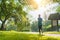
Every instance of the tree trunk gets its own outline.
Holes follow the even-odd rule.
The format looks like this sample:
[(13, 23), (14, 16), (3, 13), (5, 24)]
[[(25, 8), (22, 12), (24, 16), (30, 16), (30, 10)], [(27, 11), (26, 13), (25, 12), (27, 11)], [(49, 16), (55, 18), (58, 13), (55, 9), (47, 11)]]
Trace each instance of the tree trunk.
[(5, 20), (3, 21), (2, 22), (0, 30), (5, 30), (5, 25), (4, 27), (6, 20)]
[(4, 23), (2, 23), (1, 28), (1, 30), (4, 30)]

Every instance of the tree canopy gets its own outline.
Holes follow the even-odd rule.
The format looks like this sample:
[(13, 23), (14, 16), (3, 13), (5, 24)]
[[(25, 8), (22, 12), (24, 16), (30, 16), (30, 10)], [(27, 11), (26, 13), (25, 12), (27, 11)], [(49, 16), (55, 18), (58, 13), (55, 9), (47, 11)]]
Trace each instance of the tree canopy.
[(60, 13), (60, 4), (60, 0), (53, 0), (54, 3), (58, 3), (59, 5), (59, 7), (58, 5), (56, 11)]
[(2, 30), (6, 27), (4, 27), (7, 20), (9, 20), (9, 18), (11, 18), (15, 19), (15, 21), (14, 19), (15, 23), (20, 22), (19, 24), (23, 21), (21, 20), (25, 20), (23, 18), (27, 19), (26, 18), (27, 13), (24, 11), (23, 12), (23, 7), (25, 4), (24, 2), (24, 5), (22, 1), (21, 3), (22, 0), (0, 0), (0, 21), (2, 22), (0, 30), (1, 29)]

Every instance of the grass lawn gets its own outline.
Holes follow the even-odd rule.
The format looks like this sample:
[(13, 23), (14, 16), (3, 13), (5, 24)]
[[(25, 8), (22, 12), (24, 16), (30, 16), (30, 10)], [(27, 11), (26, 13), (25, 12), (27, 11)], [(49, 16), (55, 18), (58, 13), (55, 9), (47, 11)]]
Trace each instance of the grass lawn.
[(29, 34), (22, 32), (10, 31), (0, 31), (0, 40), (60, 40), (60, 37), (54, 38), (55, 37), (43, 36), (36, 34)]

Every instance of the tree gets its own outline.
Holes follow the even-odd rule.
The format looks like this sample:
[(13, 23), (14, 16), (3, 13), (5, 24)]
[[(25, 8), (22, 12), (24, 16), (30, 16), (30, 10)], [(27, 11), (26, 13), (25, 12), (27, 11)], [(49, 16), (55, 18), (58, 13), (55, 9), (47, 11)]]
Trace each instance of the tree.
[[(14, 18), (15, 20), (15, 22), (17, 22), (19, 18), (20, 21), (22, 21), (22, 17), (25, 16), (26, 16), (26, 14), (22, 9), (22, 5), (19, 4), (22, 4), (17, 1), (19, 0), (0, 0), (1, 1), (0, 4), (0, 21), (2, 22), (1, 27), (0, 29), (3, 30), (6, 28), (4, 27), (6, 22), (9, 18)], [(16, 1), (18, 2), (15, 2)]]
[(56, 10), (59, 14), (60, 12), (60, 5), (59, 5)]
[(31, 31), (36, 32), (38, 32), (38, 21), (34, 21), (31, 25)]
[(60, 0), (53, 0), (53, 2), (54, 2), (57, 3), (55, 2), (60, 3)]
[(58, 5), (56, 11), (60, 13), (60, 4), (60, 0), (53, 0), (54, 3), (58, 3), (59, 5), (59, 7)]

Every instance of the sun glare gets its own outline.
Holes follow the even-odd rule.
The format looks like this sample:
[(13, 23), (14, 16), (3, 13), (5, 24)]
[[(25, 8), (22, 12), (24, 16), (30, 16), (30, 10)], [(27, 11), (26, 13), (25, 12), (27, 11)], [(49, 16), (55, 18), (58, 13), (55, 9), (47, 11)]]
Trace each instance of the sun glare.
[(36, 1), (37, 4), (39, 4), (41, 0), (33, 0)]
[[(47, 16), (50, 15), (50, 14), (51, 13), (49, 12), (45, 12), (48, 10), (51, 8), (49, 8), (51, 5), (53, 1), (51, 0), (32, 0), (31, 3), (31, 5), (35, 8), (38, 8), (34, 10), (29, 12), (29, 14), (33, 15), (32, 16), (32, 20), (34, 20), (32, 21), (37, 20), (38, 16), (38, 14), (41, 14), (41, 16), (44, 20), (44, 16), (45, 14), (43, 13), (46, 13), (44, 12), (49, 13)], [(30, 2), (30, 1), (29, 0), (29, 2)], [(37, 6), (38, 6), (39, 7), (37, 7)], [(48, 8), (49, 9), (47, 9), (47, 8)], [(52, 10), (50, 10), (50, 11), (51, 11)]]

